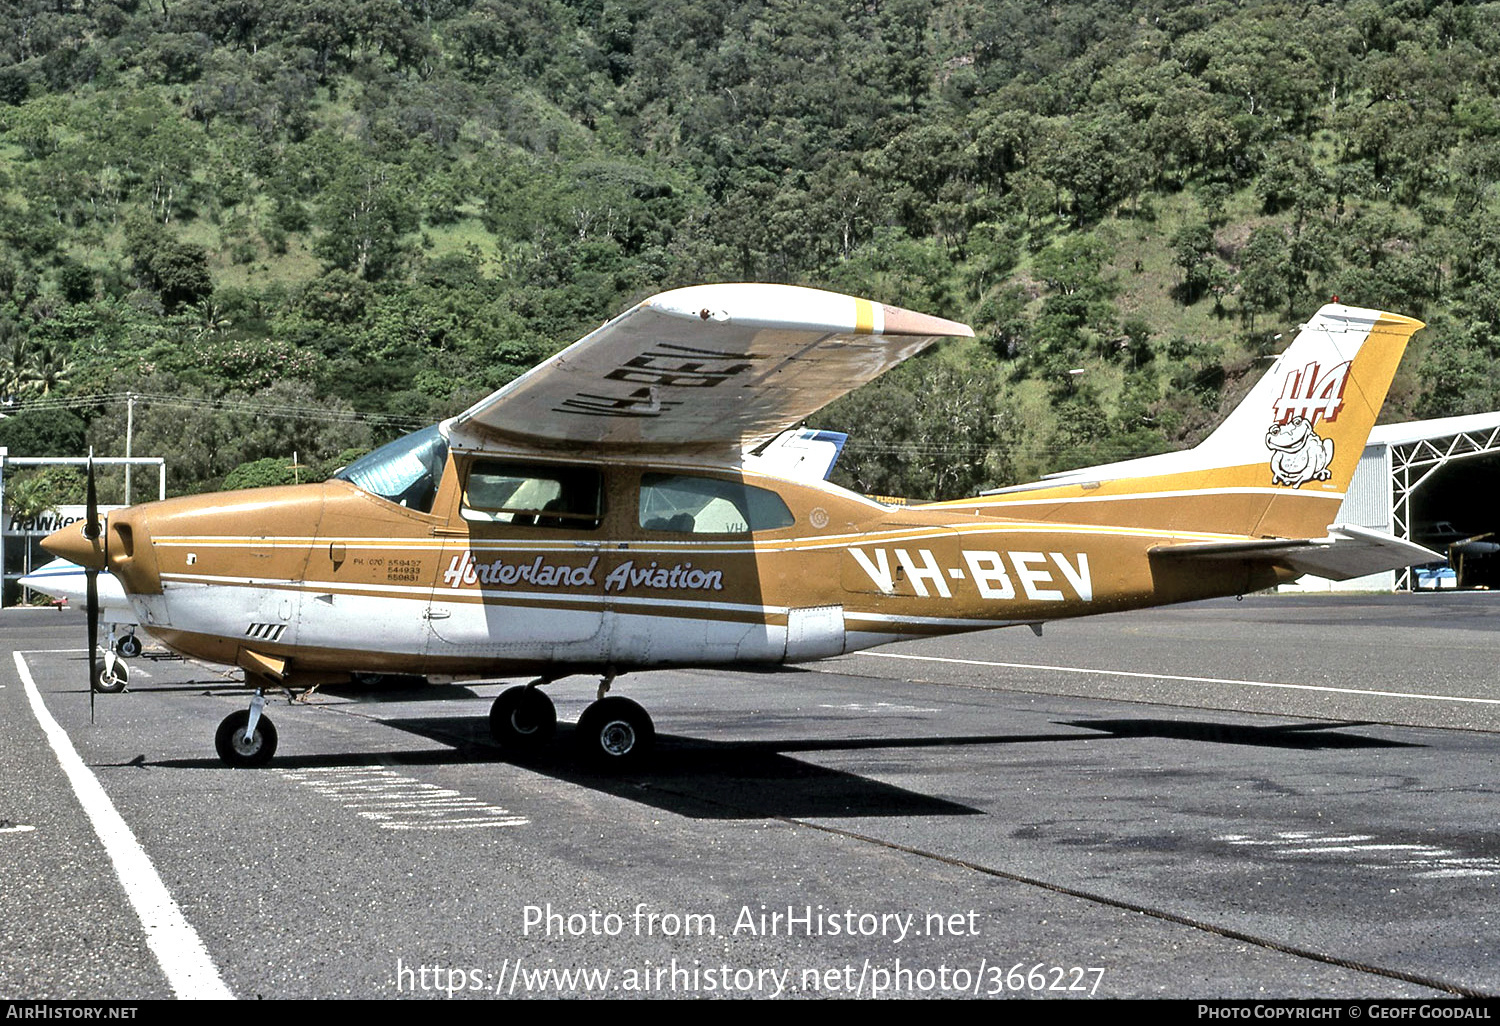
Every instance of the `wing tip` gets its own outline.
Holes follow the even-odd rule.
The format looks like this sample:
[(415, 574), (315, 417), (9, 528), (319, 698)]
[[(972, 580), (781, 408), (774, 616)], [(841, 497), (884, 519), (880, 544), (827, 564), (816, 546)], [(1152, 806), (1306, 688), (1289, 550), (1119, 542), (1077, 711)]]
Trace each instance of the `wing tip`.
[(969, 325), (928, 314), (882, 304), (884, 311), (884, 334), (957, 337), (975, 337), (975, 332)]
[(862, 334), (949, 337), (974, 337), (973, 328), (963, 323), (839, 293), (803, 286), (769, 283), (723, 283), (688, 286), (653, 295), (641, 301), (637, 307), (678, 318), (772, 326), (789, 325), (818, 325), (828, 329)]

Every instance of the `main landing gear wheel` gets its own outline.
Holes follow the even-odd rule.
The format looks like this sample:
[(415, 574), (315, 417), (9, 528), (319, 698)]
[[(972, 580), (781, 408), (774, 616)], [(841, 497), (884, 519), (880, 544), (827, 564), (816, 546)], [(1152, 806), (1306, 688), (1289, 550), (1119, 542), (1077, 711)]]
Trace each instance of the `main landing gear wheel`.
[(507, 751), (518, 753), (532, 752), (544, 745), (554, 734), (557, 720), (556, 709), (551, 699), (537, 688), (530, 686), (516, 686), (503, 691), (493, 703), (490, 713), (490, 729), (492, 738)]
[(240, 710), (229, 715), (221, 723), (216, 734), (216, 749), (222, 761), (232, 767), (258, 767), (266, 765), (273, 756), (277, 746), (277, 733), (271, 720), (264, 715), (260, 716), (255, 730), (247, 741), (245, 737), (245, 729), (250, 717), (249, 710)]
[(636, 703), (623, 697), (612, 696), (603, 698), (588, 706), (580, 718), (575, 732), (583, 759), (598, 769), (621, 770), (636, 767), (645, 759), (653, 745), (655, 736), (654, 724), (646, 710)]
[(119, 640), (116, 647), (119, 655), (125, 658), (134, 658), (139, 656), (144, 648), (140, 640), (135, 634), (127, 634)]
[(118, 660), (106, 660), (98, 667), (93, 679), (93, 690), (100, 693), (113, 694), (123, 692), (128, 684), (129, 676), (129, 670), (126, 664)]

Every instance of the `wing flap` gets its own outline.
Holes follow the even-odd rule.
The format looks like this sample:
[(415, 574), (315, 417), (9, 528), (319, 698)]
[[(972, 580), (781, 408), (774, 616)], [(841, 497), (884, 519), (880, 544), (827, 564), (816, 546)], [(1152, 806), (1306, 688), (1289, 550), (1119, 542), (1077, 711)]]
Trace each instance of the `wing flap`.
[(1152, 556), (1163, 558), (1209, 560), (1241, 559), (1284, 567), (1302, 574), (1312, 574), (1333, 580), (1343, 580), (1440, 560), (1443, 556), (1424, 547), (1384, 533), (1352, 525), (1331, 525), (1328, 536), (1318, 539), (1261, 539), (1237, 541), (1191, 543), (1157, 546), (1149, 551)]
[(967, 325), (835, 293), (785, 285), (733, 284), (696, 286), (652, 296), (455, 417), (444, 428), (457, 445), (480, 445), (493, 437), (544, 448), (581, 447), (670, 451), (739, 450), (766, 440), (943, 337), (973, 336)]

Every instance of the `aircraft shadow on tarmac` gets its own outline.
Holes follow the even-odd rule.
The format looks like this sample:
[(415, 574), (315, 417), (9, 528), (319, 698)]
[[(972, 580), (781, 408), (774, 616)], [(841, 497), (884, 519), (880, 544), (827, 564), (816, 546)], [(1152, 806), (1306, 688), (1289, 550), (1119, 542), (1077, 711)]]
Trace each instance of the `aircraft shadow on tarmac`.
[(525, 757), (507, 757), (489, 740), (486, 720), (466, 717), (383, 720), (389, 726), (450, 745), (467, 760), (510, 762), (537, 773), (698, 820), (785, 817), (889, 817), (982, 815), (981, 810), (840, 770), (826, 768), (792, 757), (794, 752), (1000, 743), (1018, 740), (1063, 740), (1062, 734), (1026, 739), (1011, 737), (725, 742), (658, 733), (653, 757), (643, 766), (619, 776), (591, 772), (575, 755), (571, 724), (559, 724), (556, 739), (544, 750)]
[[(511, 763), (556, 779), (696, 819), (947, 816), (984, 814), (980, 809), (794, 758), (795, 753), (984, 746), (1150, 737), (1306, 750), (1422, 746), (1334, 731), (1364, 723), (1312, 723), (1261, 727), (1211, 722), (1160, 720), (1080, 720), (1057, 724), (1084, 729), (1087, 733), (1029, 734), (814, 740), (716, 741), (665, 734), (657, 736), (657, 749), (649, 763), (619, 777), (593, 773), (574, 758), (571, 724), (562, 723), (551, 746), (526, 757), (509, 757), (490, 741), (485, 717), (383, 719), (382, 724), (441, 743), (444, 748), (380, 754), (347, 752), (276, 758), (275, 767), (293, 769), (367, 766), (375, 762), (389, 766), (446, 765), (463, 762)], [(144, 764), (168, 768), (223, 769), (217, 759), (191, 759)]]
[(1145, 719), (1055, 721), (1058, 725), (1100, 731), (1117, 738), (1158, 738), (1301, 750), (1425, 747), (1419, 744), (1338, 732), (1334, 729), (1377, 725), (1370, 722), (1355, 721), (1339, 723), (1318, 722), (1269, 726), (1257, 726), (1216, 722)]
[[(792, 757), (792, 753), (992, 745), (1098, 739), (1098, 733), (720, 742), (659, 733), (655, 752), (649, 763), (619, 777), (593, 773), (575, 759), (571, 724), (559, 724), (557, 736), (545, 750), (524, 758), (507, 756), (489, 740), (487, 721), (476, 716), (381, 720), (386, 725), (443, 743), (445, 749), (382, 754), (354, 753), (277, 757), (274, 766), (287, 769), (380, 765), (444, 765), (459, 762), (508, 762), (560, 780), (692, 818), (725, 819), (792, 817), (889, 817), (983, 815), (978, 809), (839, 770), (822, 767)], [(167, 768), (223, 769), (217, 759), (178, 759), (147, 764)]]

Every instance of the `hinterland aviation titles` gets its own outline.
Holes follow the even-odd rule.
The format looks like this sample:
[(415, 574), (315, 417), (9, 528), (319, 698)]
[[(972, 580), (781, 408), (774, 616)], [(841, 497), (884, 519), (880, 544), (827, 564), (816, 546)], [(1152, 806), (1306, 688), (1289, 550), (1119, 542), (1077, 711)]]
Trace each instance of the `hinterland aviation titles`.
[[(452, 589), (474, 584), (510, 586), (520, 584), (544, 588), (592, 588), (597, 586), (595, 573), (600, 557), (594, 556), (586, 564), (556, 564), (541, 556), (522, 562), (506, 562), (502, 558), (480, 563), (470, 551), (452, 557), (442, 582)], [(614, 568), (604, 579), (604, 592), (623, 592), (633, 587), (674, 590), (723, 591), (723, 571), (696, 569), (691, 562), (680, 562), (666, 567), (655, 561), (639, 566), (632, 560), (627, 560)]]

